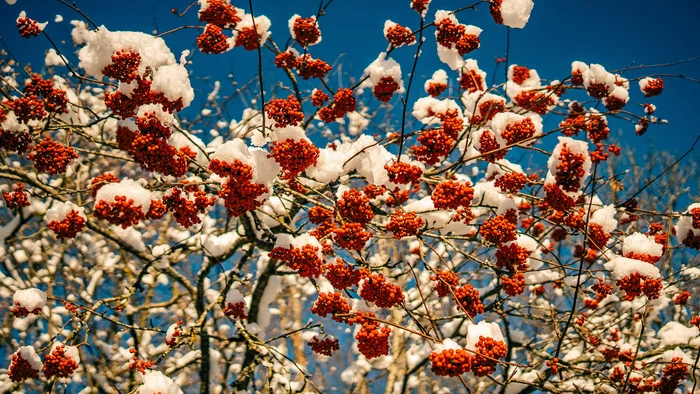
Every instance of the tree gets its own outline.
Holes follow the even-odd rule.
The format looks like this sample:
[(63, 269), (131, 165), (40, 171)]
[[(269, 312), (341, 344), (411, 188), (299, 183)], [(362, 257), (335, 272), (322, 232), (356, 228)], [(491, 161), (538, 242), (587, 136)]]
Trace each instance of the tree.
[[(313, 55), (330, 1), (320, 3), (316, 15), (290, 17), (287, 45), (270, 37), (271, 19), (255, 13), (253, 1), (239, 8), (224, 0), (197, 2), (179, 15), (187, 24), (157, 36), (98, 27), (77, 6), (58, 0), (80, 14), (71, 31), (79, 66), (55, 46), (45, 26), (23, 11), (17, 20), (18, 34), (31, 40), (48, 39), (47, 75), (20, 68), (3, 52), (0, 115), (0, 190), (4, 198), (0, 236), (3, 342), (7, 369), (0, 379), (2, 391), (138, 392), (147, 393), (267, 391), (282, 392), (370, 391), (567, 392), (656, 392), (695, 391), (700, 319), (695, 303), (700, 225), (696, 167), (683, 162), (696, 145), (680, 157), (654, 156), (644, 173), (610, 136), (612, 121), (642, 133), (664, 121), (654, 116), (655, 105), (634, 103), (661, 94), (665, 81), (641, 65), (608, 72), (602, 65), (574, 61), (563, 80), (544, 81), (535, 70), (499, 58), (505, 80), (490, 82), (476, 60), (482, 29), (458, 22), (463, 13), (489, 11), (495, 23), (512, 30), (525, 27), (533, 7), (532, 0), (492, 0), (431, 14), (429, 0), (411, 0), (419, 24), (412, 29), (388, 20), (383, 29), (389, 46), (349, 85), (331, 64)], [(239, 121), (221, 120), (220, 83), (214, 84), (205, 111), (187, 116), (195, 95), (186, 52), (178, 59), (165, 42), (170, 33), (195, 30), (198, 50), (214, 58), (232, 50), (258, 53), (258, 76), (234, 93), (252, 98)], [(433, 36), (446, 68), (421, 81), (414, 71)], [(414, 51), (413, 63), (402, 65), (391, 57), (397, 51)], [(272, 56), (280, 74), (263, 74), (263, 56)], [(377, 137), (362, 133), (369, 127), (383, 132)], [(196, 134), (204, 125), (213, 129), (209, 136)]]

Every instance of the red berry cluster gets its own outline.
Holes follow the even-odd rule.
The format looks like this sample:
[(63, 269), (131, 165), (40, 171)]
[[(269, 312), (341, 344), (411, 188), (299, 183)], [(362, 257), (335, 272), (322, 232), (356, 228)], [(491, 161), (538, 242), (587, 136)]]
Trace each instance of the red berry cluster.
[(463, 71), (459, 80), (457, 81), (462, 89), (470, 93), (483, 90), (483, 84), (484, 84), (482, 76), (474, 70), (469, 70), (467, 71)]
[(426, 11), (431, 1), (432, 0), (411, 0), (411, 5), (410, 5), (412, 9), (419, 13), (422, 13)]
[(222, 32), (222, 28), (213, 24), (208, 24), (205, 28), (204, 32), (197, 37), (196, 44), (202, 53), (213, 54), (218, 54), (223, 53), (230, 49), (229, 38)]
[(348, 250), (352, 250), (361, 251), (368, 240), (372, 237), (373, 233), (365, 231), (365, 225), (353, 222), (348, 222), (339, 227), (333, 228), (334, 240), (341, 248)]
[(497, 264), (498, 268), (505, 268), (509, 273), (524, 272), (529, 268), (528, 259), (530, 255), (530, 252), (516, 243), (511, 243), (509, 244), (500, 244), (496, 252)]
[(555, 174), (555, 178), (558, 186), (565, 191), (572, 192), (578, 191), (580, 187), (581, 179), (585, 174), (583, 167), (586, 158), (583, 153), (572, 153), (565, 144), (563, 144), (559, 158), (560, 163), (556, 167), (557, 171)]
[(431, 365), (431, 371), (437, 375), (442, 376), (458, 376), (470, 371), (472, 367), (472, 356), (464, 349), (445, 349), (440, 352), (432, 352), (429, 358)]
[(44, 172), (53, 175), (64, 173), (72, 160), (78, 157), (74, 149), (70, 147), (54, 141), (48, 136), (47, 136), (35, 146), (31, 148), (31, 152), (27, 155), (27, 159), (33, 161), (36, 169), (40, 172)]
[(464, 56), (469, 53), (476, 49), (480, 46), (480, 41), (478, 36), (473, 34), (463, 34), (460, 38), (455, 45), (455, 47), (460, 55)]
[(503, 18), (502, 18), (500, 10), (503, 0), (490, 0), (490, 12), (496, 24), (503, 24)]
[(336, 204), (336, 213), (345, 220), (357, 223), (364, 225), (370, 222), (374, 216), (371, 205), (369, 203), (369, 198), (363, 193), (355, 189), (351, 189), (344, 192), (341, 199), (338, 200)]
[(321, 90), (317, 89), (315, 89), (312, 94), (311, 99), (312, 105), (319, 107), (323, 106), (330, 98), (326, 93)]
[(240, 320), (249, 318), (247, 312), (246, 314), (245, 307), (246, 307), (245, 302), (242, 301), (237, 303), (228, 303), (223, 310), (224, 315), (229, 317), (233, 319), (240, 319)]
[[(389, 336), (391, 332), (390, 327), (382, 326), (376, 321), (363, 317), (362, 325), (355, 337), (357, 341), (358, 351), (368, 359), (376, 358), (389, 354)], [(374, 313), (370, 312), (366, 315), (372, 318), (375, 317)]]
[(327, 292), (328, 293), (320, 292), (318, 299), (311, 308), (311, 312), (321, 317), (325, 317), (330, 314), (333, 319), (338, 322), (343, 322), (347, 320), (345, 317), (336, 317), (336, 315), (344, 315), (349, 313), (352, 309), (345, 298), (338, 292), (331, 293)]
[(657, 78), (648, 82), (643, 91), (646, 97), (651, 97), (656, 96), (660, 94), (664, 88), (664, 83), (661, 78)]
[(8, 374), (11, 382), (21, 382), (27, 379), (37, 379), (39, 376), (39, 370), (34, 369), (29, 361), (24, 359), (19, 352), (12, 354), (11, 364), (8, 369)]
[(108, 172), (106, 173), (100, 174), (91, 180), (90, 189), (91, 194), (94, 198), (96, 195), (98, 190), (103, 186), (109, 183), (118, 183), (119, 179), (113, 174)]
[(35, 37), (39, 35), (43, 30), (37, 21), (25, 16), (17, 19), (16, 24), (21, 37), (28, 38)]
[[(53, 80), (43, 79), (37, 74), (33, 74), (29, 82), (25, 87), (23, 91), (25, 96), (29, 95), (31, 97), (39, 97), (43, 98), (44, 105), (46, 110), (51, 113), (68, 113), (67, 107), (68, 101), (66, 91), (59, 88), (54, 88)], [(19, 119), (21, 116), (17, 115)]]
[(453, 48), (464, 34), (466, 30), (466, 26), (462, 24), (456, 23), (450, 18), (445, 18), (435, 23), (436, 29), (436, 40), (438, 44), (448, 48)]
[(166, 338), (165, 343), (168, 347), (173, 348), (177, 346), (177, 338), (181, 336), (183, 333), (181, 329), (183, 323), (182, 319), (176, 323), (176, 326), (170, 337), (171, 338)]
[(24, 186), (22, 183), (18, 183), (14, 186), (13, 191), (4, 193), (3, 197), (6, 203), (7, 209), (14, 209), (22, 207), (26, 207), (30, 205), (27, 192), (25, 192)]
[(686, 305), (690, 297), (691, 293), (688, 291), (684, 291), (674, 296), (673, 300), (675, 305)]
[(400, 87), (397, 81), (393, 77), (389, 76), (384, 76), (374, 85), (373, 90), (373, 94), (380, 102), (389, 102), (393, 95)]
[(435, 290), (440, 298), (443, 298), (448, 295), (452, 293), (453, 288), (459, 285), (459, 278), (457, 274), (451, 271), (437, 271), (436, 274), (431, 276), (430, 279), (436, 282), (435, 286)]
[(546, 193), (544, 201), (547, 205), (556, 210), (561, 211), (566, 211), (571, 208), (575, 206), (576, 202), (575, 200), (567, 195), (554, 183), (553, 183), (543, 185)]
[(54, 377), (65, 378), (70, 376), (78, 367), (78, 363), (64, 353), (66, 349), (65, 345), (59, 345), (49, 354), (45, 356), (43, 364), (43, 372), (46, 378), (50, 380)]
[(469, 284), (465, 284), (454, 289), (453, 294), (453, 299), (458, 305), (460, 311), (463, 311), (472, 318), (484, 312), (484, 306), (480, 298), (479, 291)]
[[(29, 147), (32, 142), (30, 134), (26, 132), (14, 130), (4, 130), (0, 126), (0, 149), (3, 149), (9, 152), (13, 152), (24, 153)], [(2, 110), (0, 110), (0, 114), (3, 114)], [(2, 121), (0, 119), (0, 124)]]
[(506, 356), (507, 352), (507, 347), (504, 342), (495, 340), (493, 338), (481, 336), (475, 346), (476, 352), (472, 361), (472, 372), (478, 377), (489, 375), (496, 371), (498, 360)]
[(436, 128), (438, 129), (427, 130), (421, 133), (417, 140), (421, 145), (412, 147), (412, 151), (416, 158), (418, 160), (432, 166), (440, 161), (442, 157), (448, 156), (452, 149), (456, 140), (448, 135), (443, 128)]
[(511, 209), (504, 213), (505, 214), (498, 215), (484, 222), (479, 229), (479, 234), (489, 242), (498, 245), (507, 242), (516, 240), (517, 220), (517, 212)]
[(265, 185), (252, 182), (253, 176), (253, 170), (251, 166), (243, 163), (239, 160), (235, 160), (231, 164), (215, 159), (210, 162), (209, 169), (213, 172), (223, 177), (229, 177), (219, 193), (219, 197), (223, 199), (228, 212), (229, 217), (238, 217), (244, 214), (245, 212), (254, 210), (261, 206), (263, 202), (257, 201), (258, 197), (270, 191)]
[(252, 27), (245, 27), (241, 29), (236, 37), (235, 48), (241, 46), (250, 51), (259, 49), (260, 45), (261, 35)]
[(516, 296), (523, 293), (526, 284), (524, 274), (521, 272), (519, 272), (510, 276), (501, 276), (502, 287), (505, 293), (510, 296)]
[(518, 106), (542, 115), (546, 114), (549, 110), (549, 108), (555, 104), (554, 99), (550, 93), (531, 90), (527, 90), (519, 93), (513, 100)]
[(390, 308), (396, 305), (401, 304), (404, 300), (404, 295), (400, 287), (389, 282), (387, 280), (384, 276), (378, 273), (372, 273), (364, 277), (359, 294), (365, 301), (374, 303), (381, 308)]
[(305, 139), (300, 139), (299, 141), (289, 138), (282, 141), (276, 141), (271, 144), (270, 148), (271, 152), (268, 156), (274, 158), (276, 162), (280, 165), (283, 171), (281, 178), (287, 180), (291, 180), (309, 167), (316, 165), (320, 152), (320, 150), (309, 141)]
[(321, 36), (321, 33), (317, 21), (315, 17), (304, 18), (299, 17), (294, 20), (292, 27), (297, 42), (304, 47), (315, 44)]
[(55, 233), (58, 239), (70, 238), (74, 238), (77, 234), (83, 230), (86, 224), (86, 219), (77, 211), (74, 210), (67, 213), (65, 219), (61, 221), (54, 220), (48, 223), (47, 227)]
[(504, 192), (509, 193), (516, 193), (520, 191), (528, 182), (526, 175), (522, 173), (512, 171), (514, 172), (508, 172), (500, 177), (495, 181), (494, 185), (499, 188)]
[(318, 115), (324, 122), (329, 123), (343, 117), (346, 113), (356, 111), (356, 99), (352, 91), (349, 88), (339, 89), (334, 96), (333, 101), (327, 106), (320, 109)]
[(176, 187), (170, 193), (163, 197), (163, 203), (168, 211), (172, 212), (177, 222), (184, 227), (188, 228), (194, 225), (202, 222), (198, 214), (205, 214), (207, 207), (213, 206), (216, 200), (214, 196), (207, 196), (206, 192), (198, 189), (191, 190), (191, 194), (189, 197), (186, 192)]
[(26, 317), (30, 314), (39, 315), (41, 312), (42, 308), (37, 308), (31, 311), (28, 310), (19, 303), (15, 302), (13, 307), (11, 308), (10, 312), (16, 317)]
[(138, 352), (136, 349), (132, 348), (128, 351), (134, 355), (132, 360), (129, 364), (129, 368), (132, 372), (137, 371), (145, 375), (147, 369), (152, 368), (156, 361), (149, 360), (145, 360), (139, 359)]
[(662, 376), (656, 385), (655, 389), (661, 394), (670, 394), (675, 393), (680, 384), (687, 378), (689, 366), (686, 365), (681, 357), (674, 357), (664, 368), (662, 372)]
[(222, 27), (226, 26), (233, 28), (241, 20), (234, 6), (233, 6), (224, 0), (207, 0), (207, 8), (199, 12), (199, 20), (204, 22)]
[(448, 209), (469, 208), (474, 195), (474, 190), (469, 182), (460, 182), (449, 180), (438, 185), (430, 196), (436, 209)]
[(105, 94), (105, 105), (115, 114), (124, 119), (134, 116), (140, 106), (148, 104), (160, 104), (164, 111), (171, 112), (182, 110), (184, 105), (181, 97), (172, 102), (165, 97), (164, 93), (151, 90), (152, 81), (146, 77), (150, 71), (146, 71), (145, 75), (136, 77), (136, 87), (129, 97), (120, 90), (114, 92)]
[(394, 47), (400, 47), (404, 45), (410, 45), (416, 42), (416, 38), (412, 31), (409, 28), (396, 24), (387, 29), (385, 36), (389, 43)]
[(492, 162), (492, 163), (505, 157), (507, 153), (507, 149), (500, 149), (502, 148), (498, 141), (494, 132), (487, 129), (482, 132), (479, 138), (479, 144), (478, 151), (483, 155), (482, 159), (488, 162)]
[(142, 60), (139, 52), (131, 48), (124, 48), (115, 52), (111, 57), (112, 62), (101, 71), (105, 76), (116, 79), (124, 83), (129, 83), (136, 79), (139, 75), (138, 69)]
[(390, 181), (394, 183), (401, 184), (407, 184), (412, 183), (420, 179), (422, 175), (422, 170), (418, 167), (407, 163), (399, 162), (395, 162), (391, 165), (387, 164), (386, 163), (384, 167), (387, 171)]
[(275, 123), (274, 127), (283, 128), (289, 125), (295, 126), (304, 121), (304, 115), (302, 111), (301, 105), (294, 95), (290, 95), (287, 99), (273, 99), (266, 105), (265, 110), (268, 119), (272, 119)]
[(337, 259), (335, 263), (331, 263), (324, 265), (324, 276), (336, 290), (342, 290), (353, 286), (357, 286), (362, 277), (360, 270), (355, 269), (353, 266), (347, 265), (341, 259)]
[(141, 206), (133, 206), (134, 202), (133, 199), (129, 199), (125, 196), (115, 196), (113, 202), (109, 202), (101, 200), (94, 206), (93, 213), (95, 217), (101, 220), (105, 220), (114, 225), (119, 225), (124, 229), (136, 224), (145, 218), (145, 213), (142, 211)]
[(399, 239), (404, 237), (416, 235), (421, 228), (425, 225), (425, 220), (422, 218), (417, 216), (415, 212), (404, 212), (396, 210), (390, 216), (390, 221), (386, 226), (386, 230), (392, 232), (394, 238)]
[(314, 206), (308, 209), (308, 213), (309, 221), (314, 224), (320, 224), (324, 222), (333, 218), (333, 212), (325, 207), (319, 206)]
[(633, 273), (617, 281), (617, 286), (625, 292), (625, 299), (630, 301), (639, 296), (643, 293), (645, 295), (650, 299), (656, 299), (659, 297), (662, 286), (661, 279), (652, 279), (637, 273)]
[(331, 66), (326, 62), (322, 60), (312, 58), (310, 54), (304, 55), (295, 60), (294, 67), (296, 69), (299, 76), (306, 80), (313, 78), (322, 79), (331, 71)]
[(182, 176), (187, 172), (188, 158), (193, 158), (193, 152), (184, 149), (178, 150), (169, 144), (165, 139), (149, 134), (143, 134), (139, 132), (133, 131), (126, 127), (119, 127), (117, 130), (117, 139), (120, 149), (127, 151), (134, 159), (138, 163), (147, 171), (152, 171), (161, 173), (165, 175)]
[(270, 258), (277, 259), (281, 261), (285, 261), (287, 266), (297, 271), (301, 277), (314, 278), (318, 277), (322, 272), (323, 261), (317, 255), (319, 248), (311, 245), (305, 245), (300, 248), (293, 246), (287, 248), (275, 247), (269, 254)]
[(309, 340), (308, 344), (315, 353), (327, 356), (332, 356), (333, 352), (340, 350), (338, 339), (331, 337), (326, 336), (322, 338), (320, 338), (316, 335)]
[(512, 77), (512, 81), (519, 85), (522, 85), (529, 77), (530, 79), (530, 69), (524, 66), (517, 66), (517, 65), (513, 67)]
[(444, 92), (447, 88), (447, 84), (431, 82), (428, 87), (427, 92), (430, 96), (435, 97), (437, 97)]

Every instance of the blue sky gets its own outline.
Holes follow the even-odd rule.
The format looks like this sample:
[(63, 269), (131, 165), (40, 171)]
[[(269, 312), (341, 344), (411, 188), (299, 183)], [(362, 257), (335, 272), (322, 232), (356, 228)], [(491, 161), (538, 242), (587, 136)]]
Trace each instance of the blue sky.
[[(690, 0), (663, 2), (644, 0), (592, 0), (577, 2), (570, 1), (536, 0), (531, 19), (525, 29), (511, 31), (510, 62), (535, 68), (544, 79), (562, 79), (568, 75), (572, 60), (603, 64), (609, 71), (632, 65), (674, 62), (700, 55), (700, 4)], [(334, 0), (320, 23), (324, 41), (310, 50), (313, 55), (330, 63), (340, 56), (347, 77), (360, 77), (364, 68), (387, 46), (381, 32), (386, 18), (415, 29), (419, 22), (417, 14), (408, 7), (409, 0)], [(651, 100), (658, 108), (657, 115), (669, 121), (669, 125), (653, 127), (642, 137), (636, 137), (630, 124), (613, 124), (613, 135), (621, 129), (626, 142), (643, 151), (652, 142), (656, 149), (683, 151), (700, 133), (694, 116), (700, 84), (676, 78), (665, 78), (667, 88), (662, 95)], [(50, 44), (42, 37), (27, 40), (20, 38), (14, 27), (14, 20), (21, 10), (26, 10), (31, 18), (50, 22), (47, 31), (57, 42), (69, 41), (60, 47), (70, 52), (69, 20), (82, 18), (77, 13), (56, 1), (40, 0), (19, 0), (12, 7), (0, 0), (0, 35), (15, 57), (22, 62), (31, 62), (38, 70), (43, 64), (43, 54)], [(97, 1), (77, 0), (77, 5), (99, 25), (104, 24), (111, 30), (165, 31), (184, 24), (197, 25), (196, 6), (182, 19), (169, 12), (174, 7), (185, 10), (188, 1), (151, 1), (147, 0)], [(192, 68), (195, 77), (225, 80), (230, 72), (241, 83), (253, 78), (257, 69), (257, 54), (239, 48), (222, 55), (194, 54)], [(472, 54), (491, 78), (497, 57), (505, 56), (506, 27), (495, 25), (488, 12), (488, 6), (482, 3), (476, 11), (468, 10), (457, 15), (461, 23), (479, 25), (483, 30), (480, 48)], [(272, 21), (272, 37), (282, 45), (289, 37), (287, 21), (295, 12), (305, 17), (315, 14), (319, 6), (316, 0), (281, 1), (277, 0), (255, 0), (255, 13), (267, 15)], [(430, 36), (417, 69), (417, 83), (410, 100), (418, 99), (423, 81), (437, 68), (447, 68), (437, 59), (434, 40)], [(700, 79), (700, 63), (696, 61), (668, 68), (651, 69), (624, 74), (630, 78), (650, 73), (679, 74)], [(164, 37), (174, 53), (193, 48), (197, 30), (186, 30)], [(430, 21), (437, 9), (452, 9), (470, 4), (474, 1), (433, 0), (428, 15)], [(415, 48), (398, 49), (391, 55), (402, 64), (406, 81)], [(199, 89), (194, 105), (200, 107), (206, 98), (206, 85), (201, 81), (194, 84)], [(645, 103), (635, 83), (631, 90), (632, 102)], [(274, 76), (271, 54), (265, 54), (264, 70)], [(52, 23), (57, 13), (65, 17), (62, 23)], [(248, 10), (246, 1), (234, 1), (233, 4)], [(233, 89), (225, 84), (221, 94), (231, 94)], [(231, 112), (234, 117), (240, 116), (240, 110)], [(334, 79), (330, 84), (335, 88), (338, 81)], [(496, 78), (503, 78), (501, 68)]]

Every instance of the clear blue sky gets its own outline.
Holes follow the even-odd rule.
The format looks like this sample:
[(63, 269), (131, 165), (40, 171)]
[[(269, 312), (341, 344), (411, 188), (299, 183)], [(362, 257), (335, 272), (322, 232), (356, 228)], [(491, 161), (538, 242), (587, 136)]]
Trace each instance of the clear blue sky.
[[(700, 4), (692, 0), (665, 2), (645, 0), (593, 0), (581, 1), (535, 0), (535, 7), (526, 29), (512, 29), (510, 61), (536, 69), (544, 79), (561, 79), (568, 75), (572, 60), (603, 64), (608, 70), (623, 68), (631, 64), (647, 64), (672, 62), (700, 55)], [(331, 62), (341, 55), (348, 76), (359, 77), (367, 64), (387, 47), (381, 31), (386, 18), (415, 29), (419, 23), (417, 14), (408, 7), (409, 0), (335, 0), (319, 23), (323, 33), (323, 42), (310, 50), (314, 56)], [(684, 150), (700, 132), (695, 116), (700, 85), (676, 78), (666, 78), (666, 89), (662, 96), (649, 100), (658, 106), (657, 115), (669, 120), (669, 125), (653, 127), (644, 137), (635, 137), (630, 124), (613, 124), (613, 136), (621, 126), (627, 141), (645, 151), (651, 139), (657, 148), (674, 151)], [(132, 0), (110, 1), (76, 0), (78, 6), (99, 25), (104, 24), (111, 30), (165, 31), (183, 24), (197, 25), (196, 6), (182, 19), (169, 12), (174, 6), (183, 11), (190, 2), (181, 0), (167, 1)], [(70, 20), (82, 18), (66, 6), (51, 0), (18, 0), (12, 7), (0, 0), (0, 35), (15, 57), (21, 61), (34, 63), (36, 69), (43, 67), (43, 54), (50, 44), (42, 37), (27, 40), (19, 37), (13, 22), (21, 10), (26, 10), (31, 18), (50, 22), (47, 31), (56, 41), (69, 40), (59, 46), (69, 51)], [(247, 81), (256, 74), (257, 54), (238, 48), (223, 55), (194, 55), (193, 76), (224, 80), (232, 72), (238, 81)], [(491, 77), (496, 57), (505, 56), (506, 28), (494, 24), (485, 5), (480, 5), (477, 11), (468, 10), (458, 14), (460, 22), (482, 27), (481, 48), (471, 54)], [(289, 37), (287, 21), (295, 12), (305, 17), (315, 14), (318, 8), (317, 0), (254, 0), (255, 14), (266, 14), (272, 21), (272, 37), (282, 45)], [(437, 59), (434, 41), (429, 40), (417, 71), (419, 79), (410, 99), (418, 99), (423, 81), (437, 68), (447, 68)], [(174, 53), (193, 48), (197, 30), (186, 30), (164, 37)], [(700, 61), (668, 68), (649, 70), (645, 72), (681, 74), (700, 80)], [(452, 9), (471, 4), (475, 0), (433, 0), (427, 19), (431, 21), (436, 9)], [(392, 56), (401, 62), (406, 80), (414, 51), (412, 47), (397, 50)], [(632, 89), (632, 101), (644, 102), (635, 83)], [(265, 70), (273, 73), (272, 55), (265, 56)], [(197, 92), (195, 107), (206, 99), (206, 89)], [(246, 0), (232, 3), (249, 11)], [(65, 17), (62, 23), (52, 23), (57, 13)], [(230, 94), (232, 89), (224, 87), (221, 94)], [(629, 77), (642, 75), (630, 72)], [(235, 110), (233, 117), (241, 116)]]

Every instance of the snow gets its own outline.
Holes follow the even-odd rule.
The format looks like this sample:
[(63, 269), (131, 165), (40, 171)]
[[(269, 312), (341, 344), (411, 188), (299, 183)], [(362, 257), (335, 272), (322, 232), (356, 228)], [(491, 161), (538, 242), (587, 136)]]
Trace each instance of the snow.
[(426, 81), (424, 85), (424, 89), (427, 93), (431, 84), (439, 84), (446, 85), (447, 83), (447, 73), (442, 69), (437, 69), (433, 74), (431, 78)]
[[(296, 14), (289, 19), (288, 24), (289, 29), (292, 39), (296, 40), (296, 35), (294, 31), (294, 24), (297, 19), (302, 18), (300, 15)], [(309, 46), (315, 45), (320, 43), (322, 40), (322, 36), (320, 33), (318, 39), (314, 42), (313, 43), (309, 43)], [(319, 24), (317, 20), (315, 15), (313, 15), (309, 18), (314, 19), (316, 27), (319, 28), (319, 33), (320, 31)], [(257, 19), (256, 17), (256, 21), (257, 23)]]
[[(508, 126), (524, 121), (528, 117), (510, 112), (501, 112), (494, 116), (491, 122), (491, 127), (492, 131), (501, 136)], [(537, 136), (541, 135), (543, 126), (540, 120), (534, 117), (530, 117), (531, 120), (535, 128), (535, 131), (534, 135)], [(529, 143), (534, 143), (534, 140)]]
[(397, 93), (404, 93), (404, 85), (401, 76), (401, 67), (399, 63), (390, 58), (386, 59), (387, 53), (383, 51), (364, 71), (363, 77), (369, 75), (369, 78), (364, 85), (364, 87), (375, 87), (383, 77), (391, 77), (399, 86)]
[(319, 182), (326, 184), (337, 180), (344, 173), (343, 164), (349, 157), (347, 154), (339, 149), (326, 148), (320, 149), (319, 156), (316, 165), (309, 167), (305, 170), (305, 174)]
[(464, 116), (467, 118), (472, 118), (476, 114), (480, 115), (479, 110), (479, 106), (483, 103), (491, 101), (495, 102), (499, 102), (505, 106), (505, 100), (503, 97), (490, 93), (479, 91), (475, 91), (473, 92), (464, 92), (462, 96), (462, 102), (464, 106)]
[(571, 65), (572, 70), (572, 74), (577, 73), (582, 73), (590, 69), (586, 63), (579, 61), (573, 61)]
[(55, 17), (54, 21), (55, 23), (59, 23), (63, 21), (64, 19), (62, 15), (58, 14)]
[(429, 115), (430, 111), (436, 114), (446, 113), (449, 110), (460, 110), (460, 108), (456, 101), (449, 99), (439, 99), (429, 96), (418, 98), (418, 100), (414, 103), (412, 114), (415, 118), (425, 124), (437, 124), (441, 123), (441, 120), (435, 116)]
[(230, 250), (231, 246), (241, 237), (234, 231), (226, 233), (217, 236), (215, 235), (206, 235), (202, 237), (202, 245), (206, 252), (214, 257), (218, 257), (223, 255)]
[(692, 235), (696, 236), (700, 236), (700, 228), (694, 228), (692, 224), (692, 217), (688, 216), (692, 210), (696, 208), (700, 208), (700, 203), (692, 203), (685, 212), (686, 215), (679, 218), (677, 223), (675, 229), (678, 239), (682, 242), (688, 237)]
[(53, 353), (56, 348), (60, 346), (65, 346), (64, 350), (64, 355), (79, 364), (80, 362), (79, 352), (77, 347), (75, 346), (66, 346), (62, 343), (62, 342), (58, 341), (53, 344), (53, 345), (50, 350), (50, 353)]
[(614, 218), (616, 211), (615, 206), (611, 204), (597, 210), (591, 215), (590, 223), (592, 223), (600, 225), (605, 233), (609, 234), (613, 232), (616, 228), (618, 223)]
[(141, 232), (132, 227), (124, 229), (120, 226), (111, 226), (110, 229), (118, 238), (135, 249), (136, 251), (140, 252), (144, 252), (146, 248)]
[(141, 207), (142, 212), (146, 213), (150, 208), (152, 195), (150, 191), (144, 188), (134, 180), (126, 178), (117, 183), (110, 183), (103, 186), (99, 189), (96, 195), (96, 201), (104, 201), (108, 203), (114, 202), (116, 196), (126, 196), (127, 200), (132, 198), (134, 207)]
[(636, 232), (627, 236), (623, 239), (622, 254), (626, 256), (628, 253), (644, 254), (659, 258), (663, 252), (663, 245), (656, 243), (654, 237), (637, 232)]
[(67, 59), (62, 55), (58, 54), (55, 49), (52, 48), (47, 51), (45, 58), (45, 64), (47, 67), (54, 66), (62, 66), (66, 64), (67, 63)]
[(157, 72), (159, 67), (172, 64), (177, 61), (163, 39), (139, 32), (117, 31), (111, 32), (104, 25), (95, 31), (81, 31), (77, 24), (73, 33), (74, 41), (83, 41), (87, 45), (79, 50), (78, 55), (80, 61), (79, 66), (85, 70), (88, 75), (98, 78), (103, 78), (102, 70), (112, 62), (111, 57), (116, 51), (126, 48), (130, 48), (138, 52), (141, 57), (141, 63), (138, 71), (143, 74), (148, 66)]
[(8, 5), (14, 5), (17, 1), (18, 0), (5, 0)]
[(143, 378), (143, 383), (138, 390), (138, 394), (151, 394), (155, 393), (166, 394), (181, 394), (183, 393), (179, 386), (170, 378), (164, 375), (159, 371), (147, 370)]
[(461, 56), (456, 48), (447, 48), (437, 43), (437, 51), (439, 59), (453, 70), (458, 70), (462, 68), (465, 62), (462, 56)]
[[(27, 361), (30, 365), (33, 370), (37, 371), (41, 371), (43, 367), (42, 361), (41, 360), (33, 346), (23, 346), (18, 348), (18, 349), (14, 354), (19, 355), (22, 359)], [(12, 366), (9, 367), (12, 368)]]
[(239, 31), (245, 28), (255, 28), (260, 38), (260, 47), (265, 46), (264, 45), (271, 34), (269, 30), (271, 26), (271, 20), (266, 16), (262, 15), (257, 17), (253, 20), (252, 15), (246, 13), (241, 19), (241, 21), (236, 25), (236, 29), (234, 31), (234, 39), (237, 38)]
[(477, 325), (468, 321), (467, 325), (466, 344), (465, 349), (472, 351), (476, 351), (476, 344), (479, 340), (480, 336), (488, 337), (498, 341), (506, 342), (498, 324), (494, 322), (488, 323), (484, 321), (480, 321)]
[(605, 268), (611, 272), (614, 279), (618, 280), (636, 273), (651, 279), (657, 279), (661, 277), (659, 269), (655, 266), (646, 262), (634, 259), (618, 256), (604, 264)]
[[(44, 30), (48, 23), (48, 22), (39, 23), (37, 20), (37, 25), (38, 29), (40, 32)], [(25, 11), (21, 11), (17, 20), (24, 18), (28, 17), (27, 16)], [(13, 3), (7, 3), (10, 4), (15, 4)]]
[(688, 327), (676, 321), (671, 321), (658, 330), (657, 336), (662, 344), (665, 346), (682, 345), (689, 345), (693, 339), (697, 338), (700, 334), (698, 327), (692, 326)]
[(500, 8), (500, 12), (504, 25), (514, 28), (524, 28), (528, 21), (532, 10), (534, 6), (533, 0), (503, 0)]
[(47, 297), (46, 293), (38, 289), (34, 288), (28, 288), (30, 289), (19, 290), (15, 292), (13, 298), (13, 302), (19, 304), (19, 306), (25, 309), (30, 312), (36, 309), (42, 309), (47, 303)]
[(264, 184), (269, 186), (280, 172), (280, 167), (273, 159), (267, 157), (268, 153), (258, 148), (253, 148), (249, 149), (243, 140), (239, 138), (234, 139), (226, 142), (218, 147), (214, 153), (210, 155), (211, 161), (215, 159), (231, 163), (236, 160), (238, 160), (247, 165), (251, 166), (253, 170), (253, 183)]
[(606, 71), (606, 70), (602, 65), (596, 64), (591, 64), (588, 70), (584, 71), (582, 76), (584, 81), (584, 85), (587, 89), (593, 84), (603, 84), (607, 86), (609, 93), (613, 90), (615, 86), (615, 75)]
[(355, 111), (346, 113), (349, 121), (348, 126), (348, 133), (353, 136), (361, 134), (367, 127), (370, 123), (370, 117), (363, 108), (362, 112)]
[(73, 211), (77, 211), (82, 218), (87, 219), (83, 207), (79, 207), (71, 202), (57, 202), (54, 206), (46, 211), (45, 218), (46, 222), (49, 223), (53, 221), (61, 222), (66, 219), (67, 214)]
[[(559, 142), (556, 146), (548, 160), (548, 166), (549, 170), (544, 184), (556, 184), (555, 175), (557, 171), (557, 166), (561, 163), (560, 154), (565, 145), (571, 154), (584, 154), (586, 158), (583, 164), (584, 173), (583, 177), (580, 178), (578, 188), (581, 189), (589, 176), (592, 165), (588, 151), (588, 145), (586, 141), (575, 140), (569, 137), (558, 137)], [(576, 199), (580, 193), (580, 190), (579, 193), (565, 192), (569, 196)]]
[(184, 108), (188, 107), (192, 102), (194, 98), (194, 91), (191, 85), (188, 73), (184, 66), (184, 62), (179, 63), (160, 66), (155, 73), (151, 87), (151, 90), (163, 93), (166, 99), (170, 101), (176, 101), (181, 97)]

